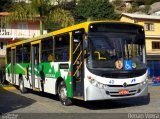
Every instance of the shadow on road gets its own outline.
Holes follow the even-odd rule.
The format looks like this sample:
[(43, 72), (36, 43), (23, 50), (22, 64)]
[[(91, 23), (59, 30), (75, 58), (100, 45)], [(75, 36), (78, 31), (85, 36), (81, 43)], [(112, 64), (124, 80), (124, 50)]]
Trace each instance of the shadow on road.
[(0, 113), (8, 113), (15, 110), (22, 108), (24, 108), (31, 105), (36, 102), (36, 101), (22, 96), (11, 92), (7, 90), (3, 89), (0, 89)]
[(57, 101), (59, 101), (59, 99), (58, 95), (54, 95), (52, 94), (39, 92), (31, 90), (30, 89), (29, 93), (43, 97), (51, 99)]
[[(74, 100), (74, 101), (73, 105), (78, 106), (84, 108), (90, 109), (92, 110), (107, 109), (126, 108), (124, 107), (139, 106), (148, 105), (150, 102), (150, 95), (149, 93), (148, 97), (140, 97), (128, 99), (114, 100), (97, 101), (89, 101), (85, 102), (80, 100)], [(30, 91), (30, 93), (38, 95), (44, 97), (49, 98), (56, 101), (59, 101), (59, 99), (57, 95), (53, 95), (51, 94), (38, 92), (34, 91)]]
[[(74, 100), (74, 101), (73, 105), (78, 106), (84, 108), (90, 109), (92, 110), (107, 109), (126, 108), (124, 107), (139, 106), (148, 105), (150, 102), (150, 95), (149, 93), (148, 97), (140, 97), (128, 99), (114, 100), (97, 101), (89, 101), (85, 102), (80, 100)], [(51, 99), (57, 101), (59, 101), (59, 99), (57, 95), (53, 95), (51, 94), (38, 92), (34, 91), (30, 91), (30, 93), (38, 95), (42, 97), (50, 98)]]
[(141, 97), (129, 99), (113, 100), (97, 101), (93, 101), (85, 102), (77, 100), (76, 99), (74, 104), (77, 106), (81, 106), (80, 107), (89, 109), (93, 110), (106, 109), (110, 109), (123, 108), (127, 107), (136, 106), (148, 105), (150, 102), (150, 95), (147, 97)]

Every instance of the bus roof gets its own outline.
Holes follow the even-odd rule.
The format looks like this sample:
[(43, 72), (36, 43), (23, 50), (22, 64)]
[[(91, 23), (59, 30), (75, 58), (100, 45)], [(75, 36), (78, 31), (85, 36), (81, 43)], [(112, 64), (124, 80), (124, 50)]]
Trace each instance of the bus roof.
[(103, 21), (91, 21), (85, 22), (71, 26), (64, 28), (63, 28), (59, 30), (54, 31), (43, 35), (32, 38), (27, 39), (11, 44), (7, 45), (7, 48), (16, 46), (17, 45), (23, 44), (26, 43), (38, 40), (48, 37), (57, 35), (68, 32), (83, 28), (84, 28), (87, 33), (88, 29), (88, 25), (92, 23), (101, 23), (99, 22), (103, 23), (106, 22), (110, 23), (108, 22), (113, 23), (125, 23), (137, 25), (142, 27), (141, 25), (133, 23), (127, 22), (118, 21), (112, 20), (105, 20)]

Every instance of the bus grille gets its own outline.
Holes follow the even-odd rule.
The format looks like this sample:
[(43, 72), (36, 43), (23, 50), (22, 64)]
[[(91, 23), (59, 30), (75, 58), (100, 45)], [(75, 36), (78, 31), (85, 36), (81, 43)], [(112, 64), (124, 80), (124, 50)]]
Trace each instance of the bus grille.
[[(123, 85), (106, 85), (109, 87), (125, 87)], [(128, 84), (126, 87), (137, 86), (139, 83), (135, 84)]]

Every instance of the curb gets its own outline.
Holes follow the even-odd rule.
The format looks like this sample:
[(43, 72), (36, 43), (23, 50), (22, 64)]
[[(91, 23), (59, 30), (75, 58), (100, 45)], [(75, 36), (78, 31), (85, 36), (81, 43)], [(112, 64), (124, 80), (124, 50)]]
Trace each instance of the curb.
[(14, 86), (10, 85), (6, 86), (0, 86), (0, 90), (16, 90), (16, 88)]

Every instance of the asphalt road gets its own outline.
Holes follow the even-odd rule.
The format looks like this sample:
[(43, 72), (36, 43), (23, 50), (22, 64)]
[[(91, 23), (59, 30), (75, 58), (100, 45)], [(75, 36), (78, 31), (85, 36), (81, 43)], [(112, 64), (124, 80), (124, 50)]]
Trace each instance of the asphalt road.
[(48, 94), (42, 95), (40, 93), (36, 92), (32, 92), (25, 94), (21, 94), (17, 89), (10, 87), (11, 88), (6, 88), (4, 89), (0, 88), (0, 113), (160, 113), (160, 86), (149, 86), (149, 88), (150, 98), (143, 98), (127, 99), (123, 100), (107, 101), (100, 101), (86, 102), (75, 100), (75, 104), (71, 106), (63, 106), (58, 99), (58, 97), (53, 95)]

